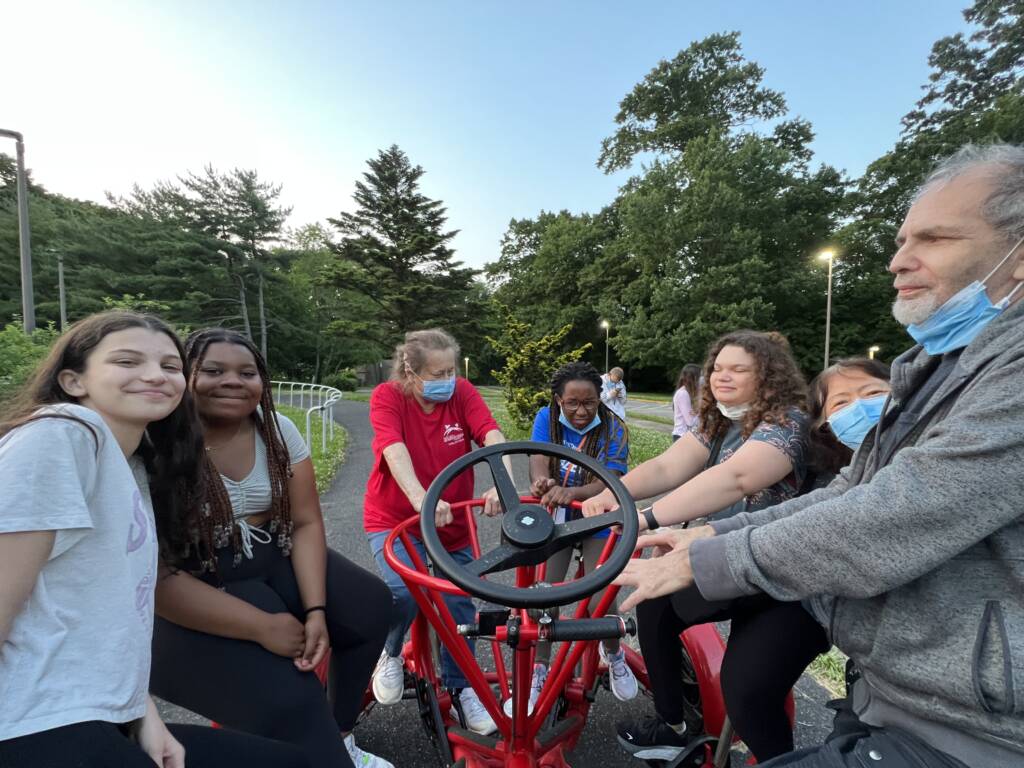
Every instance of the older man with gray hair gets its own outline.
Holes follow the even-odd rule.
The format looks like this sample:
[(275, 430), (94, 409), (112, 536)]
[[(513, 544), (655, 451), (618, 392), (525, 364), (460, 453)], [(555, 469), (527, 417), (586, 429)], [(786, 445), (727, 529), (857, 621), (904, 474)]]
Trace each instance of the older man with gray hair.
[(638, 546), (657, 545), (667, 552), (662, 558), (632, 561), (616, 583), (638, 587), (622, 607), (682, 589), (698, 589), (706, 600), (726, 600), (762, 591), (780, 600), (802, 601), (860, 672), (827, 744), (773, 759), (765, 766), (940, 766), (980, 768), (1024, 764), (1024, 301), (1024, 147), (994, 145), (966, 147), (939, 165), (920, 190), (899, 231), (890, 268), (897, 294), (892, 313), (918, 343), (892, 363), (892, 393), (881, 420), (838, 479), (825, 489), (758, 512), (744, 513), (695, 531), (666, 531), (642, 538)]

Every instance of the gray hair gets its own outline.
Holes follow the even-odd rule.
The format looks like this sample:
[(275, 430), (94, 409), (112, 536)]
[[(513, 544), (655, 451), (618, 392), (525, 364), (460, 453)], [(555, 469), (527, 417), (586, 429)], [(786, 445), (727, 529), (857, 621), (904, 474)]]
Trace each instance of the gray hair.
[(434, 351), (451, 351), (458, 367), (460, 348), (455, 338), (441, 328), (413, 331), (406, 333), (403, 343), (396, 346), (392, 361), (391, 379), (398, 382), (408, 395), (413, 385), (408, 370), (418, 374), (422, 370), (429, 352)]
[(976, 145), (968, 144), (939, 163), (918, 190), (915, 196), (915, 201), (935, 187), (943, 185), (965, 173), (981, 167), (989, 167), (993, 190), (982, 206), (982, 214), (987, 221), (1008, 240), (1015, 241), (1024, 237), (1024, 146), (1005, 144)]

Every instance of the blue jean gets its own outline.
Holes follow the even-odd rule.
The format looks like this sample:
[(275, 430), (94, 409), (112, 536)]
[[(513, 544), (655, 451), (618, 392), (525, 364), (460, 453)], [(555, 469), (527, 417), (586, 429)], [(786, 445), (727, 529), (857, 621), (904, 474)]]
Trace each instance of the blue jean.
[[(366, 534), (383, 580), (391, 590), (394, 602), (392, 620), (384, 646), (389, 656), (396, 657), (400, 655), (405, 636), (416, 615), (418, 607), (413, 597), (399, 575), (387, 563), (383, 555), (384, 542), (391, 531), (380, 531)], [(444, 594), (444, 600), (456, 624), (470, 624), (476, 621), (476, 607), (468, 596)], [(441, 660), (442, 684), (449, 688), (464, 688), (470, 685), (448, 650), (442, 647)], [(460, 565), (474, 560), (470, 546), (449, 553)], [(401, 540), (397, 538), (394, 548), (395, 554), (410, 567), (415, 567)], [(423, 542), (413, 536), (409, 536), (423, 562), (429, 562)], [(466, 643), (471, 653), (475, 654), (475, 641), (467, 638)]]

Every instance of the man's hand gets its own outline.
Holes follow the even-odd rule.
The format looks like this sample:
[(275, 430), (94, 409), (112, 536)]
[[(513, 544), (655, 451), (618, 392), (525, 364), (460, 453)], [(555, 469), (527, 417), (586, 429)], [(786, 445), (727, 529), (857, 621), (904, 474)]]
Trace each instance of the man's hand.
[(185, 751), (183, 747), (168, 730), (162, 721), (152, 699), (148, 697), (146, 715), (138, 722), (137, 737), (139, 746), (152, 759), (154, 763), (162, 768), (185, 768)]
[(612, 492), (606, 489), (599, 494), (584, 501), (582, 505), (582, 513), (584, 517), (593, 517), (617, 509), (619, 506)]
[(649, 559), (632, 559), (612, 583), (621, 586), (635, 587), (634, 591), (620, 604), (620, 612), (628, 611), (642, 601), (670, 594), (683, 589), (693, 584), (693, 575), (689, 555), (690, 544), (696, 539), (714, 536), (714, 531), (710, 526), (682, 530), (670, 529), (640, 537), (637, 541), (636, 549), (654, 547), (653, 557)]
[(495, 517), (503, 512), (503, 508), (501, 504), (497, 490), (492, 487), (483, 494), (482, 498), (484, 502), (483, 511), (484, 516)]
[(325, 656), (329, 646), (329, 636), (326, 625), (326, 617), (324, 611), (314, 611), (308, 615), (304, 626), (305, 636), (305, 642), (302, 656), (294, 660), (295, 667), (304, 672), (315, 670)]

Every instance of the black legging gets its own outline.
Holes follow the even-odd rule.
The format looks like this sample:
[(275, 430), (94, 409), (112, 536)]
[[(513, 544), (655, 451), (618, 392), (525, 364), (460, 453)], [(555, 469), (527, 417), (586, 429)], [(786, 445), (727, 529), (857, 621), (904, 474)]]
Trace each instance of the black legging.
[[(254, 642), (241, 641), (194, 631), (158, 618), (154, 630), (151, 690), (155, 695), (230, 727), (301, 746), (313, 768), (335, 768), (352, 765), (340, 734), (353, 728), (362, 705), (363, 695), (384, 642), (392, 611), (392, 595), (383, 581), (328, 549), (326, 576), (326, 615), (331, 647), (331, 708), (314, 673), (297, 671), (292, 659), (276, 655)], [(220, 574), (227, 592), (268, 612), (290, 612), (302, 622), (303, 606), (291, 562), (274, 544), (254, 544), (254, 556), (232, 569), (230, 547), (219, 558)]]
[[(0, 742), (0, 768), (66, 768), (72, 765), (76, 768), (154, 768), (154, 762), (139, 746), (128, 739), (116, 724), (91, 721), (61, 727)], [(245, 766), (249, 768), (308, 768), (309, 764), (302, 752), (294, 746), (243, 733), (194, 726), (168, 725), (169, 730), (185, 749), (185, 768), (227, 768), (231, 766)]]
[(781, 603), (765, 595), (760, 595), (719, 602), (706, 601), (695, 586), (667, 596), (643, 602), (637, 606), (638, 636), (652, 687), (657, 712), (667, 723), (683, 723), (684, 697), (679, 681), (682, 670), (682, 648), (678, 635), (689, 626), (714, 621), (733, 620), (721, 672), (722, 688), (727, 711), (737, 732), (760, 762), (794, 749), (793, 733), (784, 709), (785, 696), (812, 660), (830, 648), (824, 630), (799, 603)]

